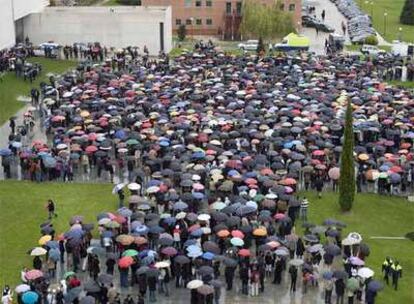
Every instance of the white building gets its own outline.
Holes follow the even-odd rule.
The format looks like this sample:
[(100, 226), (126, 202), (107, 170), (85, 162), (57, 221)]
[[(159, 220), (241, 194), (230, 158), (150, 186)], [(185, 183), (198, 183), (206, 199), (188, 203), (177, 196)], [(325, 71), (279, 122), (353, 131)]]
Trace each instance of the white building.
[(152, 55), (157, 55), (160, 50), (167, 52), (171, 51), (172, 45), (171, 12), (171, 7), (157, 7), (127, 6), (107, 7), (103, 6), (101, 7), (47, 7), (41, 12), (32, 14), (24, 20), (24, 35), (27, 35), (34, 44), (39, 44), (46, 41), (52, 41), (64, 45), (71, 45), (76, 42), (90, 43), (91, 42), (98, 42), (105, 46), (120, 48), (130, 46), (138, 46), (142, 50), (145, 44)]
[(49, 5), (49, 0), (0, 0), (0, 49), (12, 46), (18, 41), (23, 41), (25, 37), (23, 35), (23, 22), (26, 17), (32, 13), (38, 12), (42, 11), (45, 7)]
[(156, 55), (161, 50), (167, 53), (172, 49), (171, 7), (122, 6), (116, 7), (46, 7), (49, 1), (39, 0), (0, 0), (0, 49), (12, 46), (17, 42), (23, 41), (27, 37), (36, 45), (44, 42), (51, 41), (64, 45), (71, 45), (76, 42), (98, 42), (105, 46), (118, 48), (130, 46), (137, 46), (141, 48), (146, 45), (151, 55)]

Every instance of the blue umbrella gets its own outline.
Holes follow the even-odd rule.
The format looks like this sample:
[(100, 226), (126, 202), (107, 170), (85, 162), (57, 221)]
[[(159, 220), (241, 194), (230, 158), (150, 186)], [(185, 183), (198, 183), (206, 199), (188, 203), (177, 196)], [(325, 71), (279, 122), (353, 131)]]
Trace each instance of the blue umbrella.
[(198, 242), (194, 239), (190, 239), (186, 241), (185, 240), (184, 247), (188, 247), (192, 245), (194, 245)]
[(325, 272), (324, 272), (322, 276), (323, 276), (324, 279), (328, 280), (332, 279), (333, 275), (333, 272), (329, 271)]
[(203, 233), (203, 230), (200, 228), (195, 230), (193, 231), (192, 231), (190, 235), (194, 237), (201, 237)]
[(4, 149), (0, 149), (0, 156), (8, 156), (12, 155), (12, 151), (11, 150), (7, 148), (2, 148)]
[(242, 206), (237, 209), (236, 212), (237, 215), (242, 216), (252, 213), (256, 211), (256, 207), (255, 209), (254, 207), (245, 205), (246, 206)]
[(176, 218), (174, 217), (168, 217), (170, 218), (166, 218), (162, 220), (167, 224), (170, 225), (170, 226), (175, 224), (176, 222)]
[(115, 132), (115, 137), (122, 140), (125, 139), (126, 139), (127, 134), (126, 134), (125, 130), (121, 129)]
[(195, 199), (202, 200), (205, 196), (203, 193), (199, 192), (193, 192), (192, 195)]
[(57, 160), (55, 158), (51, 157), (45, 157), (44, 159), (43, 157), (43, 162), (45, 166), (45, 167), (50, 168), (54, 168), (56, 166), (57, 162)]
[(208, 260), (212, 260), (215, 256), (213, 253), (209, 252), (205, 252), (202, 256), (202, 258)]
[(140, 225), (135, 228), (135, 232), (139, 234), (144, 234), (148, 233), (149, 230), (147, 226), (143, 225)]
[(227, 172), (228, 176), (233, 176), (241, 174), (236, 170), (233, 169)]
[(123, 207), (119, 209), (118, 208), (117, 213), (124, 217), (131, 217), (132, 213), (133, 212), (129, 209), (125, 207)]
[(102, 234), (102, 237), (105, 238), (112, 238), (113, 234), (113, 232), (109, 230), (105, 230)]
[(374, 280), (368, 283), (368, 290), (373, 291), (371, 292), (376, 292), (382, 289), (383, 289), (383, 284), (380, 282), (376, 280)]
[(185, 203), (181, 201), (177, 201), (179, 202), (174, 203), (173, 208), (175, 210), (184, 210), (188, 208), (188, 204)]
[(147, 186), (149, 187), (147, 188), (155, 186), (158, 186), (163, 183), (159, 180), (154, 179), (149, 181)]
[(22, 302), (26, 304), (33, 304), (37, 302), (39, 298), (39, 296), (36, 292), (32, 291), (26, 291), (22, 296)]
[(199, 151), (192, 153), (192, 158), (197, 159), (203, 159), (205, 157), (205, 153), (202, 151)]
[(165, 231), (164, 228), (161, 227), (157, 225), (158, 226), (153, 226), (149, 228), (149, 233), (155, 234), (159, 234)]
[(78, 239), (82, 238), (84, 234), (83, 230), (77, 229), (73, 230), (71, 230), (67, 232), (64, 234), (65, 238), (70, 239), (68, 238), (73, 238)]
[(159, 145), (162, 147), (166, 147), (170, 146), (170, 142), (165, 140), (163, 140), (159, 142)]
[(189, 252), (195, 251), (199, 251), (201, 250), (199, 246), (195, 245), (191, 245), (189, 246), (185, 249)]
[(391, 168), (387, 165), (385, 164), (379, 167), (379, 169), (380, 171), (385, 172), (389, 170)]

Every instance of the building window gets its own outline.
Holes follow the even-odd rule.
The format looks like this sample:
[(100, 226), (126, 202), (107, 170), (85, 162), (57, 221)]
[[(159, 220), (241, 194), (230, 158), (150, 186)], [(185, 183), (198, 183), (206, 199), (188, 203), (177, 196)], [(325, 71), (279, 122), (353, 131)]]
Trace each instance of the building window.
[(191, 7), (192, 5), (192, 0), (185, 0), (184, 5), (186, 7)]
[(206, 24), (208, 25), (212, 25), (212, 19), (206, 19)]
[(240, 16), (242, 9), (242, 2), (237, 2), (236, 5), (236, 10), (237, 14), (239, 14)]
[(281, 8), (279, 9), (283, 11), (285, 9), (285, 5), (284, 4), (280, 4), (279, 8)]
[(203, 1), (199, 0), (195, 2), (196, 7), (201, 7), (202, 6), (202, 2)]
[(290, 4), (289, 7), (289, 11), (294, 11), (295, 9), (295, 4)]
[(226, 12), (227, 14), (231, 14), (232, 10), (232, 3), (230, 2), (226, 2)]
[(212, 7), (212, 1), (211, 0), (207, 0), (206, 3), (206, 7)]
[(176, 25), (181, 25), (182, 21), (181, 23), (181, 19), (176, 19)]
[(196, 25), (202, 25), (202, 19), (196, 19)]
[(191, 25), (192, 23), (191, 19), (186, 19), (186, 25)]

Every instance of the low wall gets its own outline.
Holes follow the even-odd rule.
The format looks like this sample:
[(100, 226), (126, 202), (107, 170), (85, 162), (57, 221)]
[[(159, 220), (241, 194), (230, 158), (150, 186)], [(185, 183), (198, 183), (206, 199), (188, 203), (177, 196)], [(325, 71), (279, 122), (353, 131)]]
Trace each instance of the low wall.
[(76, 42), (100, 42), (103, 46), (120, 48), (130, 46), (138, 46), (142, 50), (145, 44), (151, 55), (157, 55), (161, 48), (161, 28), (160, 23), (163, 23), (163, 29), (164, 51), (169, 52), (172, 47), (171, 12), (171, 7), (49, 7), (39, 13), (34, 13), (24, 19), (24, 35), (29, 37), (33, 43), (38, 44), (48, 41), (53, 41), (62, 45), (72, 44)]

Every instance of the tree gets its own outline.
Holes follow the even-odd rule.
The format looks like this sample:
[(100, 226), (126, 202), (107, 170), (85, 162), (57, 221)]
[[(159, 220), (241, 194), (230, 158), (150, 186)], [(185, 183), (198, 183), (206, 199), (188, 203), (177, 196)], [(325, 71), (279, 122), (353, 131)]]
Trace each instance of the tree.
[(341, 155), (340, 173), (339, 188), (339, 204), (342, 211), (350, 211), (352, 207), (354, 199), (355, 193), (355, 183), (354, 152), (354, 139), (352, 109), (352, 102), (348, 99), (346, 112), (345, 117), (345, 125), (344, 134), (343, 149)]
[(258, 43), (258, 45), (256, 51), (259, 56), (260, 54), (265, 52), (265, 48), (264, 43), (262, 37), (260, 37)]
[(260, 37), (265, 40), (283, 37), (289, 33), (295, 31), (293, 19), (293, 15), (289, 12), (285, 12), (278, 7), (276, 3), (271, 6), (267, 6), (257, 2), (256, 0), (246, 0), (243, 2), (242, 15), (242, 19), (240, 29), (243, 36), (255, 38)]
[(186, 36), (186, 29), (185, 25), (180, 25), (177, 32), (178, 37), (179, 41), (184, 41)]
[(413, 25), (414, 25), (414, 0), (406, 0), (401, 13), (400, 17), (400, 21), (402, 24)]

